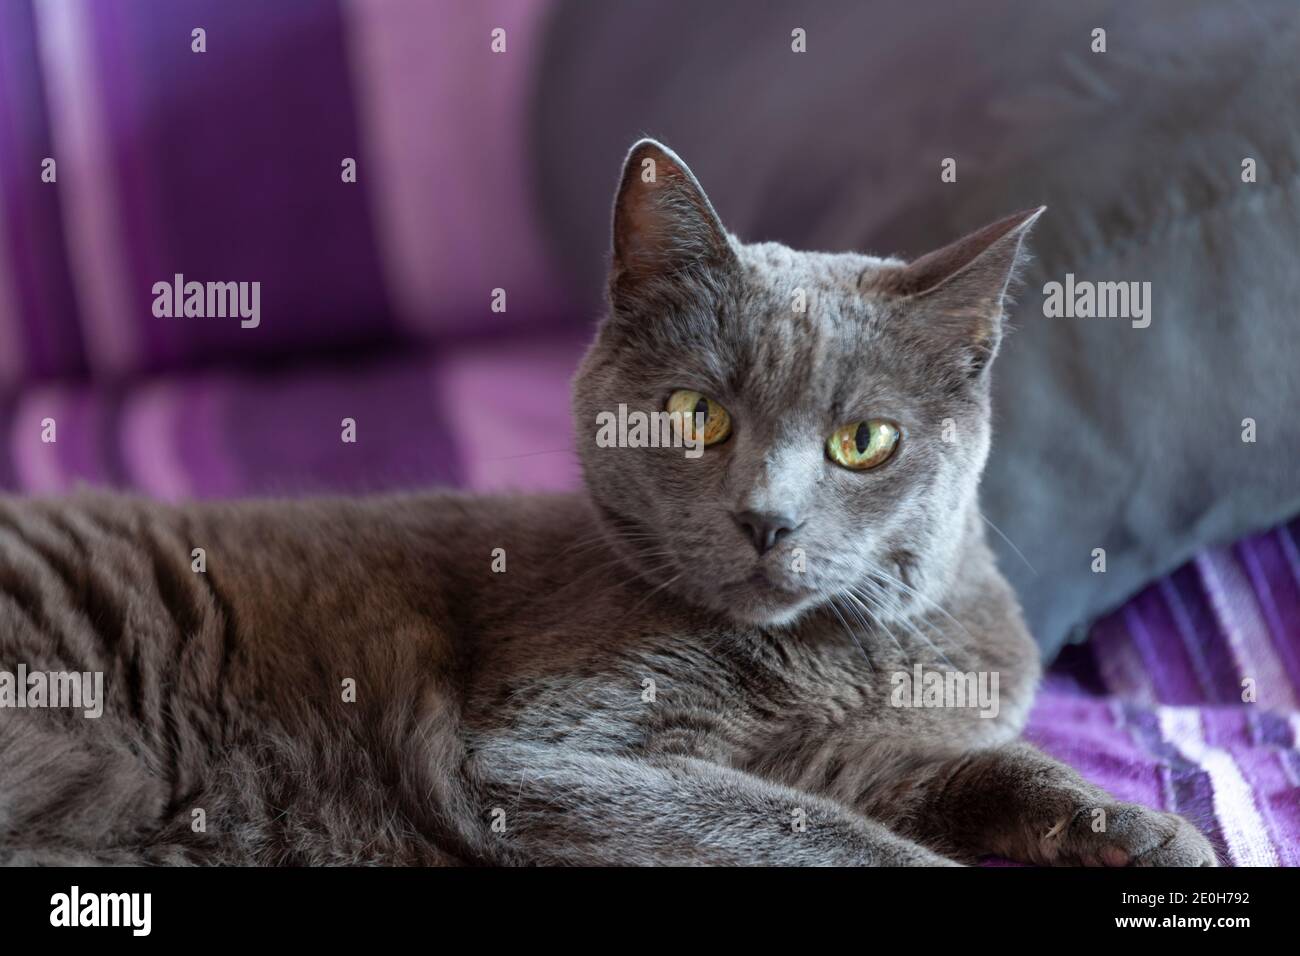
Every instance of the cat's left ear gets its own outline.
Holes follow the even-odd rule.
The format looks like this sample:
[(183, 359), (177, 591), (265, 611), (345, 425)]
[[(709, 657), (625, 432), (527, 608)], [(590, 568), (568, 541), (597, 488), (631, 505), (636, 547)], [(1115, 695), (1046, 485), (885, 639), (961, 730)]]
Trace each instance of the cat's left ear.
[(877, 277), (878, 287), (892, 295), (903, 297), (907, 306), (917, 312), (916, 319), (940, 345), (957, 349), (968, 358), (968, 369), (973, 376), (982, 370), (996, 353), (1001, 336), (1007, 289), (1024, 257), (1023, 239), (1047, 207), (1041, 206), (999, 220), (947, 246), (926, 254), (905, 266), (884, 270)]
[(735, 258), (728, 235), (698, 181), (684, 161), (664, 145), (650, 138), (635, 143), (625, 161), (613, 215), (613, 266), (611, 278), (614, 288), (653, 278), (669, 276), (698, 265), (721, 265)]

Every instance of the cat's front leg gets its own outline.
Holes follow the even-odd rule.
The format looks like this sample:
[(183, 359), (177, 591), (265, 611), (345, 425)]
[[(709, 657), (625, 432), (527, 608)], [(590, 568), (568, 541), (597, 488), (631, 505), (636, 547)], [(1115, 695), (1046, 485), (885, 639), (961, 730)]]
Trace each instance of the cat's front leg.
[(485, 803), (479, 809), (489, 858), (495, 842), (503, 858), (543, 864), (614, 865), (957, 865), (832, 801), (772, 783), (737, 770), (690, 757), (647, 758), (588, 753), (565, 748), (499, 738), (476, 746), (472, 770)]
[(1021, 741), (955, 758), (931, 768), (925, 773), (913, 825), (920, 831), (939, 835), (972, 855), (997, 854), (1022, 862), (1052, 865), (1133, 866), (1218, 866), (1217, 858), (1208, 840), (1186, 820), (1176, 815), (1117, 801), (1112, 795), (1084, 780), (1075, 770)]

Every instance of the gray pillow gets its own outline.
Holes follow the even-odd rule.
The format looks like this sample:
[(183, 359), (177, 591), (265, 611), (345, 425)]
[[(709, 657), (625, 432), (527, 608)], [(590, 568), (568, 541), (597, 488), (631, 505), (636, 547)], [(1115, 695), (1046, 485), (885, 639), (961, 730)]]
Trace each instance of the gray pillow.
[[(792, 6), (668, 1), (651, 9), (570, 1), (557, 8), (542, 59), (534, 118), (539, 200), (577, 292), (596, 307), (608, 234), (608, 202), (620, 157), (639, 133), (660, 136), (690, 162), (728, 226), (747, 240), (776, 239), (798, 247), (917, 255), (1015, 210), (1045, 202), (1049, 208), (1029, 242), (1036, 259), (1027, 274), (995, 372), (996, 438), (982, 498), (995, 544), (1047, 657), (1099, 615), (1208, 544), (1230, 540), (1300, 513), (1300, 126), (1295, 104), (1300, 101), (1300, 8), (1291, 0), (1267, 0), (1226, 8), (1215, 0), (1136, 4), (1003, 2), (945, 8), (940, 22), (930, 4), (850, 2)], [(1128, 319), (1046, 317), (1044, 284), (1076, 280), (1150, 282), (1150, 325), (1139, 329)], [(804, 28), (808, 53), (792, 53), (790, 33)], [(956, 182), (940, 181), (943, 159), (956, 159)], [(1095, 27), (1106, 30), (1106, 53), (1092, 53)], [(1242, 182), (1244, 159), (1255, 160), (1257, 182)], [(1244, 419), (1255, 422), (1255, 442), (1242, 441)], [(1095, 548), (1105, 551), (1105, 573), (1096, 572)]]

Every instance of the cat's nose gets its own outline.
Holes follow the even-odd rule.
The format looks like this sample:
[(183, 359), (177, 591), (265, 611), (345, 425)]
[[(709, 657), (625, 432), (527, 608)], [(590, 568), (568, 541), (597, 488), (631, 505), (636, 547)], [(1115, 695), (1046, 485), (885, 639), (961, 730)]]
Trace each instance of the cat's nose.
[(743, 532), (745, 532), (760, 555), (764, 554), (772, 548), (781, 536), (797, 528), (800, 524), (795, 518), (781, 514), (747, 510), (732, 514), (734, 519)]

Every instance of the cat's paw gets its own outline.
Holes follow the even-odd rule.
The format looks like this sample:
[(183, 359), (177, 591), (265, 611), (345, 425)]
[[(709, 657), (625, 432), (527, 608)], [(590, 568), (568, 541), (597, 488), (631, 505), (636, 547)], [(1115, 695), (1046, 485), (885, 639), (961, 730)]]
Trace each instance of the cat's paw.
[(1070, 817), (1059, 820), (1042, 835), (1041, 846), (1045, 860), (1056, 865), (1171, 867), (1218, 866), (1218, 859), (1211, 845), (1201, 833), (1182, 817), (1133, 804), (1109, 803), (1094, 807), (1079, 806)]

